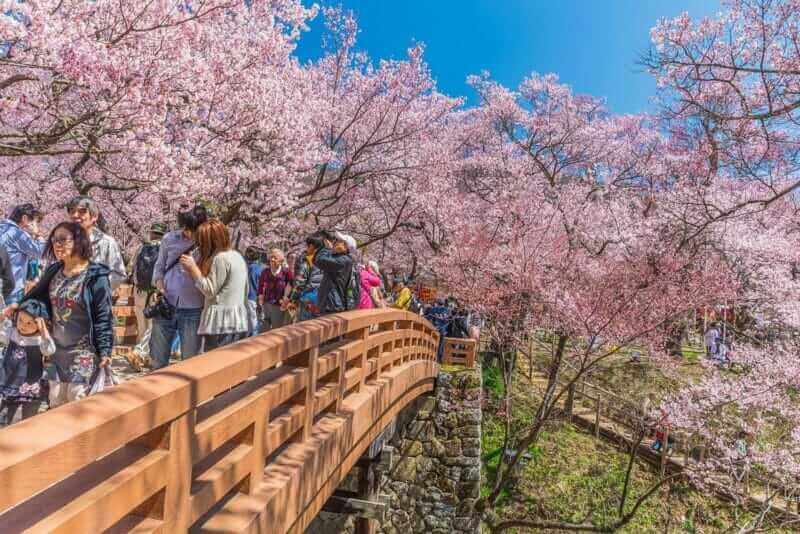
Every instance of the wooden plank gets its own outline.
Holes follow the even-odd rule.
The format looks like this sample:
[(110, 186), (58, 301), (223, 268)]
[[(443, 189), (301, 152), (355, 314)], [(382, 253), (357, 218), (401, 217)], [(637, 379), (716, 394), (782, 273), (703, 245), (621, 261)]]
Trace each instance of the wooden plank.
[(32, 526), (30, 530), (37, 532), (62, 533), (87, 532), (100, 532), (114, 525), (134, 508), (161, 489), (166, 483), (165, 470), (168, 458), (167, 451), (156, 450), (149, 453), (129, 466), (122, 469), (92, 489), (81, 494), (81, 498), (73, 500), (56, 512)]
[(253, 447), (246, 444), (237, 444), (218, 461), (196, 476), (192, 484), (190, 524), (196, 521), (207, 512), (250, 473), (252, 466), (252, 459)]
[(136, 306), (121, 305), (117, 305), (112, 307), (112, 313), (115, 318), (127, 318), (131, 317), (136, 318)]
[(375, 520), (383, 522), (385, 519), (388, 508), (387, 504), (383, 502), (341, 497), (333, 495), (328, 500), (321, 510), (332, 513), (351, 515), (361, 518)]
[(107, 530), (105, 534), (168, 534), (163, 527), (163, 521), (158, 520), (153, 518), (134, 515), (128, 515), (111, 528)]

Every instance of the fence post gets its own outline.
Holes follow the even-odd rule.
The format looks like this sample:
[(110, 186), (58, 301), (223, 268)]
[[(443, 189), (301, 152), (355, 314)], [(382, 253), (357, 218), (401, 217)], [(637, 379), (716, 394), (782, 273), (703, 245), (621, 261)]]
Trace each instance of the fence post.
[(475, 368), (476, 357), (477, 347), (477, 342), (473, 341), (467, 345), (466, 344), (467, 350), (467, 368)]
[(363, 391), (367, 375), (367, 367), (368, 357), (367, 340), (370, 334), (368, 327), (365, 327), (353, 337), (356, 339), (360, 339), (361, 341), (362, 350), (360, 358), (360, 378), (359, 383), (357, 386), (357, 391), (362, 392)]
[(309, 348), (307, 370), (308, 374), (306, 386), (304, 423), (303, 432), (303, 441), (309, 440), (314, 422), (315, 410), (315, 398), (317, 386), (317, 374), (319, 347), (317, 346)]
[(572, 420), (573, 413), (573, 409), (575, 397), (576, 387), (574, 382), (570, 384), (568, 389), (568, 393), (566, 401), (565, 411), (569, 422)]
[(596, 399), (595, 423), (595, 438), (599, 438), (600, 434), (600, 424), (601, 402), (599, 393)]

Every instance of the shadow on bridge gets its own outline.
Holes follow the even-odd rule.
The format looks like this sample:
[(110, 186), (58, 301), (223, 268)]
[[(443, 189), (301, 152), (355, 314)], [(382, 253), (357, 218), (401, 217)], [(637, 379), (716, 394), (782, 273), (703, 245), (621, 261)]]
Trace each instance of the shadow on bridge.
[(290, 326), (219, 349), (131, 381), (94, 396), (58, 408), (0, 431), (0, 524), (3, 532), (182, 532), (303, 532), (356, 461), (399, 411), (418, 396), (433, 389), (438, 367), (435, 361), (438, 335), (432, 325), (417, 315), (397, 310), (372, 310), (340, 314)]

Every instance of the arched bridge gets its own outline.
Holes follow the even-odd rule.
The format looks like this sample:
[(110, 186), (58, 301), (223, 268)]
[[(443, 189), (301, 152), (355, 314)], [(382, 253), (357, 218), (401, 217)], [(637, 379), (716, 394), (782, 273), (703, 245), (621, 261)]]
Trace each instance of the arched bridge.
[(0, 431), (0, 532), (66, 532), (221, 532), (302, 533), (362, 453), (404, 406), (433, 387), (438, 368), (436, 361), (437, 333), (430, 323), (413, 313), (391, 310), (374, 310), (339, 314), (282, 328), (177, 364), (74, 403), (53, 410)]

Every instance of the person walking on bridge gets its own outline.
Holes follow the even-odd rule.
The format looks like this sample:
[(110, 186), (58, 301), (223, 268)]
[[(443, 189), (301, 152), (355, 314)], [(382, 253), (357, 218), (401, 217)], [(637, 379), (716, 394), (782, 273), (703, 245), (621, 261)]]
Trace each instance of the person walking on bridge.
[(250, 326), (247, 307), (248, 269), (244, 259), (238, 251), (232, 249), (228, 228), (219, 219), (211, 219), (198, 227), (197, 241), (200, 254), (199, 265), (191, 255), (185, 254), (180, 259), (181, 264), (195, 281), (196, 286), (206, 298), (198, 331), (203, 337), (204, 352), (207, 352), (245, 338)]
[(14, 282), (7, 288), (10, 292), (6, 300), (6, 304), (17, 303), (22, 299), (25, 289), (25, 285), (29, 263), (40, 259), (44, 251), (46, 243), (39, 226), (44, 214), (31, 204), (27, 203), (16, 206), (12, 211), (9, 218), (0, 222), (0, 248), (4, 249), (8, 256)]
[(100, 210), (94, 200), (86, 196), (76, 196), (67, 205), (67, 212), (73, 222), (81, 225), (89, 236), (92, 246), (92, 262), (104, 265), (110, 270), (110, 280), (113, 291), (117, 289), (127, 278), (127, 273), (118, 242), (111, 236), (100, 230), (97, 226), (100, 215)]
[(264, 325), (262, 327), (264, 331), (279, 328), (289, 323), (289, 316), (285, 309), (294, 283), (294, 276), (285, 263), (285, 255), (280, 249), (274, 248), (270, 251), (269, 265), (261, 274), (258, 287), (259, 302), (262, 307)]
[(173, 344), (179, 336), (181, 359), (188, 359), (200, 353), (201, 341), (197, 333), (204, 304), (204, 296), (196, 286), (192, 277), (180, 264), (180, 258), (184, 255), (192, 253), (196, 247), (195, 236), (200, 225), (206, 222), (208, 215), (206, 208), (201, 204), (178, 213), (179, 230), (167, 233), (162, 240), (153, 275), (153, 284), (168, 304), (171, 315), (154, 317), (150, 343), (150, 355), (153, 369), (165, 367), (169, 362)]

